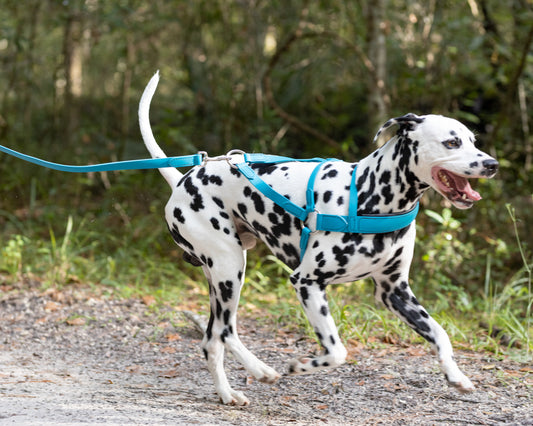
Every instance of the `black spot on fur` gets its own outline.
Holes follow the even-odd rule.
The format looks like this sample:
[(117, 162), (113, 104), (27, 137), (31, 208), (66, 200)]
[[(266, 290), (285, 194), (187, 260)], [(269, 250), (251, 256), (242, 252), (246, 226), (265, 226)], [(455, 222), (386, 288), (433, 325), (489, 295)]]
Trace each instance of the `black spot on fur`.
[(181, 223), (185, 223), (185, 219), (182, 213), (182, 211), (181, 209), (176, 207), (173, 212), (174, 217)]
[(197, 177), (201, 181), (203, 185), (214, 184), (218, 186), (221, 186), (223, 182), (220, 176), (214, 175), (208, 175), (206, 172), (204, 167), (203, 167), (198, 170)]
[(184, 252), (182, 256), (185, 261), (193, 265), (194, 266), (200, 266), (204, 265), (204, 262), (199, 259), (195, 256), (187, 252)]
[(302, 286), (299, 290), (300, 291), (300, 295), (302, 302), (305, 307), (306, 303), (306, 302), (309, 297), (309, 296), (307, 288)]
[(178, 229), (175, 224), (174, 224), (172, 228), (170, 229), (169, 227), (169, 230), (174, 240), (178, 245), (182, 246), (190, 251), (194, 250), (193, 246), (184, 238), (180, 234)]
[(191, 209), (196, 212), (204, 208), (203, 199), (199, 192), (198, 187), (195, 186), (191, 178), (189, 177), (184, 181), (184, 186), (188, 194), (192, 196), (194, 200), (190, 204)]
[(380, 177), (379, 182), (381, 184), (387, 184), (390, 182), (391, 176), (391, 172), (387, 170), (385, 171), (384, 171)]
[(226, 302), (233, 297), (233, 286), (232, 281), (228, 280), (224, 282), (219, 282), (219, 288), (221, 292), (221, 295), (223, 302)]
[(222, 306), (219, 300), (217, 298), (216, 303), (216, 318), (219, 320), (222, 314)]
[(243, 218), (245, 218), (248, 210), (246, 205), (242, 203), (239, 203), (237, 206), (240, 213)]
[(291, 235), (292, 233), (291, 229), (292, 221), (292, 216), (286, 213), (280, 217), (281, 221), (279, 221), (273, 225), (271, 231), (273, 235), (277, 238), (279, 238), (283, 235)]
[(394, 195), (391, 190), (391, 185), (387, 185), (383, 187), (381, 191), (381, 195), (383, 195), (385, 205), (387, 205), (391, 203), (393, 201)]
[(330, 170), (322, 176), (321, 180), (324, 180), (329, 178), (333, 178), (337, 176), (338, 175), (338, 171), (334, 169), (333, 169), (331, 170)]
[(254, 163), (256, 164), (251, 164), (251, 168), (255, 171), (258, 176), (266, 175), (270, 175), (271, 174), (278, 169), (278, 165), (274, 164), (270, 164)]
[(217, 197), (214, 197), (212, 198), (215, 203), (218, 207), (222, 209), (224, 208), (224, 204), (222, 200), (221, 199)]
[(264, 214), (265, 212), (265, 207), (262, 196), (258, 193), (257, 192), (253, 192), (251, 196), (251, 198), (254, 204), (255, 210), (260, 214)]
[(343, 247), (335, 246), (333, 247), (332, 251), (339, 266), (342, 267), (346, 265), (349, 261), (349, 257), (353, 255), (355, 252), (355, 246), (353, 245), (347, 245)]

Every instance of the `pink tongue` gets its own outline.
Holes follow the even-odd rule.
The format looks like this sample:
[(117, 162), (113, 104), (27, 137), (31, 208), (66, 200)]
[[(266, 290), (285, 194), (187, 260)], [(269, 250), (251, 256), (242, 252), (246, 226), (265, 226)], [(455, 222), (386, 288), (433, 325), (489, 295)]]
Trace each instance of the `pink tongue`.
[(473, 201), (478, 201), (482, 199), (481, 195), (476, 191), (472, 189), (472, 188), (468, 180), (464, 178), (462, 178), (456, 179), (458, 178), (454, 179), (457, 189), (462, 192), (465, 193), (468, 198)]

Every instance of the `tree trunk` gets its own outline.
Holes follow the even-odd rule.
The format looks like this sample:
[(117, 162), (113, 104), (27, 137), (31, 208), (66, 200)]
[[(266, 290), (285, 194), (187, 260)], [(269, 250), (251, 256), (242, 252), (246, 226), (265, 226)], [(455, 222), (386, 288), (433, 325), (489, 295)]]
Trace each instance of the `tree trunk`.
[(63, 50), (64, 62), (63, 60), (65, 82), (63, 110), (65, 135), (65, 141), (68, 145), (72, 141), (74, 132), (79, 126), (79, 104), (77, 100), (82, 94), (83, 65), (82, 36), (82, 23), (80, 14), (76, 11), (72, 11), (66, 18), (63, 46)]
[(386, 31), (385, 12), (387, 4), (387, 0), (373, 0), (368, 2), (367, 7), (367, 54), (369, 59), (373, 65), (373, 70), (368, 81), (368, 91), (369, 97), (368, 108), (369, 122), (372, 130), (376, 130), (389, 118), (390, 100), (387, 90), (386, 82), (387, 70)]

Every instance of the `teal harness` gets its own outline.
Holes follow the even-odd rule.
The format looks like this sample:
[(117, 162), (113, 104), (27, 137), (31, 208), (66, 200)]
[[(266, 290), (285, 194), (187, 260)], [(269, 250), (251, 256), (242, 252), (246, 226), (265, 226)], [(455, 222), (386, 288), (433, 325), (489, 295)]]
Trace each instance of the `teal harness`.
[[(300, 260), (302, 260), (311, 234), (318, 231), (370, 234), (393, 232), (405, 228), (415, 219), (419, 209), (418, 203), (409, 212), (398, 214), (369, 215), (357, 216), (358, 198), (356, 183), (356, 167), (354, 167), (350, 187), (350, 194), (348, 216), (319, 213), (315, 206), (314, 188), (316, 177), (319, 171), (326, 163), (340, 161), (336, 159), (324, 159), (320, 158), (302, 159), (256, 153), (251, 154), (236, 150), (230, 151), (227, 155), (211, 158), (204, 152), (186, 156), (134, 160), (105, 163), (82, 166), (76, 166), (53, 163), (15, 151), (0, 145), (0, 151), (29, 162), (48, 168), (61, 171), (82, 173), (104, 171), (150, 169), (170, 167), (190, 167), (203, 164), (209, 161), (225, 160), (247, 178), (254, 187), (266, 197), (300, 220), (302, 224), (302, 229), (300, 243)], [(317, 163), (309, 178), (306, 190), (306, 207), (300, 207), (276, 191), (256, 174), (249, 164), (275, 164), (292, 161)], [(243, 155), (243, 162), (231, 163), (231, 156), (235, 154)]]

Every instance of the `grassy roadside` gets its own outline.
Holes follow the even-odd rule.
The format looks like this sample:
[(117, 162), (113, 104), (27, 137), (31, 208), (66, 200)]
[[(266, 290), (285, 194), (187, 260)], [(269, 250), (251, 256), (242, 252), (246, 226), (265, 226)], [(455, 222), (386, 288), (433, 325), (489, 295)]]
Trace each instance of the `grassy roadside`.
[[(9, 214), (2, 212), (6, 232), (0, 235), (0, 289), (8, 290), (14, 283), (32, 279), (44, 288), (67, 286), (76, 283), (98, 287), (103, 293), (119, 297), (154, 297), (154, 310), (160, 304), (168, 304), (207, 313), (208, 309), (208, 289), (201, 270), (181, 261), (181, 251), (173, 245), (158, 212), (161, 205), (150, 204), (137, 221), (130, 220), (120, 204), (111, 205), (114, 214), (87, 212), (47, 211), (33, 212), (28, 218), (25, 213)], [(448, 331), (455, 347), (508, 355), (519, 361), (531, 361), (533, 352), (531, 260), (518, 237), (515, 243), (523, 264), (504, 281), (494, 279), (509, 248), (501, 242), (492, 243), (486, 252), (477, 251), (458, 237), (462, 227), (461, 222), (453, 217), (450, 210), (445, 209), (440, 212), (426, 211), (427, 220), (432, 224), (428, 230), (420, 226), (417, 249), (411, 274), (413, 290), (439, 323)], [(372, 282), (363, 281), (356, 284), (332, 286), (329, 291), (330, 307), (343, 337), (348, 343), (373, 347), (390, 343), (423, 342), (420, 338), (386, 310), (374, 304)], [(280, 328), (301, 328), (313, 335), (287, 279), (290, 271), (263, 248), (250, 253), (245, 287), (242, 292), (240, 315), (252, 315)], [(457, 280), (457, 274), (468, 280), (481, 279), (482, 290), (470, 291)], [(518, 221), (510, 207), (510, 227)], [(47, 220), (53, 214), (54, 222)]]

